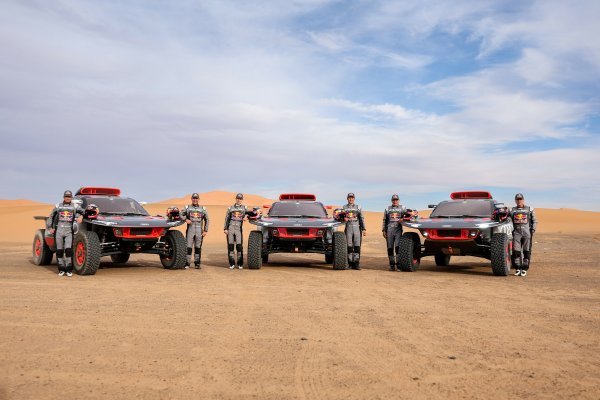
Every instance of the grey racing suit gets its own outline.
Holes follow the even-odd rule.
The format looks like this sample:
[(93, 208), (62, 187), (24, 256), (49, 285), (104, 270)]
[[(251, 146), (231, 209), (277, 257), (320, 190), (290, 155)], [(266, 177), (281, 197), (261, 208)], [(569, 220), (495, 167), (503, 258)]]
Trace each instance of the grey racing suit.
[(228, 230), (227, 238), (229, 263), (231, 265), (235, 265), (236, 255), (237, 251), (237, 266), (243, 266), (243, 231), (242, 229), (243, 221), (248, 211), (246, 205), (238, 205), (234, 204), (227, 209), (224, 226), (224, 230)]
[(392, 270), (396, 268), (398, 262), (397, 257), (399, 250), (399, 241), (403, 231), (401, 223), (402, 217), (406, 210), (404, 206), (400, 205), (396, 206), (390, 204), (384, 211), (382, 228), (382, 232), (386, 233), (387, 250), (390, 268)]
[(360, 259), (360, 250), (362, 239), (362, 231), (366, 230), (361, 208), (356, 204), (347, 204), (342, 207), (342, 212), (344, 212), (346, 216), (345, 232), (348, 249), (348, 259), (350, 267), (358, 267)]
[(72, 260), (73, 252), (72, 247), (74, 228), (74, 224), (76, 224), (76, 218), (78, 214), (83, 215), (84, 211), (80, 206), (74, 203), (63, 203), (56, 204), (47, 221), (47, 227), (55, 229), (56, 254), (59, 271), (72, 272)]
[[(537, 219), (533, 208), (527, 206), (521, 207), (513, 207), (510, 213), (510, 218), (513, 224), (513, 264), (516, 269), (528, 270), (531, 256), (531, 241), (532, 235), (535, 231), (537, 226)], [(523, 260), (521, 263), (521, 252), (523, 255)]]
[(208, 232), (209, 222), (208, 212), (204, 206), (187, 205), (182, 212), (182, 218), (191, 222), (187, 225), (186, 235), (187, 249), (186, 263), (190, 266), (192, 254), (192, 248), (194, 248), (194, 262), (197, 267), (199, 267), (201, 262), (201, 248), (203, 239), (202, 232)]

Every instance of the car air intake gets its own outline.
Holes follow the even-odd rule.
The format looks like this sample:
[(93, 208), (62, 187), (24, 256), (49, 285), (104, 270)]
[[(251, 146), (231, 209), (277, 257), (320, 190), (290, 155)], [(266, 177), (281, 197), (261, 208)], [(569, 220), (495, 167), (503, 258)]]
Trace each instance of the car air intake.
[(293, 236), (305, 236), (309, 235), (309, 229), (288, 229), (287, 231), (288, 235)]
[(130, 235), (133, 236), (147, 236), (152, 235), (153, 230), (151, 229), (153, 228), (130, 228)]
[(460, 229), (438, 229), (437, 232), (437, 236), (439, 237), (452, 238), (457, 238), (461, 237), (461, 233), (462, 233)]

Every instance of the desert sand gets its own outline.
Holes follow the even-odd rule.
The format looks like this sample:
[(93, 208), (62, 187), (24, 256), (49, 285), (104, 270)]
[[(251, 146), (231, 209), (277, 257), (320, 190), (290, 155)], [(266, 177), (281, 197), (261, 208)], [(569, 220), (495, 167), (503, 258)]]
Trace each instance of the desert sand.
[[(56, 277), (56, 265), (41, 268), (31, 263), (31, 242), (35, 229), (42, 228), (42, 221), (34, 221), (32, 215), (47, 215), (52, 206), (21, 201), (0, 202), (0, 286), (0, 399), (64, 398), (159, 399), (186, 398), (234, 399), (242, 398), (271, 399), (509, 398), (598, 398), (600, 393), (600, 213), (565, 210), (537, 210), (540, 225), (536, 235), (532, 267), (528, 277), (493, 277), (488, 261), (472, 258), (453, 258), (450, 267), (436, 267), (432, 259), (424, 258), (420, 270), (414, 273), (388, 272), (385, 244), (380, 232), (381, 212), (366, 212), (368, 234), (364, 241), (362, 271), (334, 271), (317, 255), (276, 255), (259, 271), (227, 269), (223, 223), (225, 211), (235, 194), (226, 192), (221, 196), (200, 196), (209, 209), (211, 227), (203, 249), (203, 269), (164, 271), (157, 256), (133, 255), (125, 266), (114, 267), (108, 257), (95, 276)], [(164, 213), (166, 205), (184, 206), (189, 196), (146, 206), (152, 214)], [(256, 197), (255, 206), (268, 199)], [(253, 226), (245, 225), (246, 235)]]

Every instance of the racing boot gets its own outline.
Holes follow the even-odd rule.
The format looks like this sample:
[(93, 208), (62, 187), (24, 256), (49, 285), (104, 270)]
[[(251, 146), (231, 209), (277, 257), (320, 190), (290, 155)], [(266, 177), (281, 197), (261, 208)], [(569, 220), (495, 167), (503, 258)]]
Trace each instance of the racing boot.
[(514, 251), (513, 254), (514, 265), (516, 270), (515, 275), (516, 276), (522, 276), (522, 272), (521, 253), (520, 251)]
[(389, 269), (391, 271), (395, 271), (396, 269), (396, 261), (393, 252), (393, 248), (388, 248)]
[(353, 269), (358, 270), (362, 269), (360, 267), (360, 246), (354, 246), (354, 264)]
[(195, 248), (194, 262), (196, 270), (201, 268), (200, 263), (201, 265), (201, 248)]

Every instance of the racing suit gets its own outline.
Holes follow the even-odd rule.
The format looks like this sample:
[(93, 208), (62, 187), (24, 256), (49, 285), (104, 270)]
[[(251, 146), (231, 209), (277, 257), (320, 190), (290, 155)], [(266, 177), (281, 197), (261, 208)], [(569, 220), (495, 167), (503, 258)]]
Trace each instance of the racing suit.
[(362, 232), (366, 229), (365, 226), (361, 208), (356, 204), (347, 204), (342, 207), (342, 210), (345, 214), (345, 219), (346, 223), (345, 227), (345, 231), (348, 249), (348, 255), (349, 267), (359, 269), (360, 254), (360, 250), (362, 239)]
[(399, 241), (403, 231), (401, 223), (402, 217), (406, 210), (404, 206), (400, 205), (396, 206), (390, 204), (384, 211), (382, 230), (386, 235), (388, 258), (389, 260), (390, 270), (395, 270), (398, 262), (397, 257), (399, 250)]
[[(521, 207), (513, 207), (510, 214), (510, 218), (514, 226), (513, 237), (513, 265), (516, 269), (525, 270), (529, 270), (532, 243), (531, 242), (532, 235), (535, 231), (537, 226), (537, 219), (534, 212), (534, 209), (527, 206)], [(523, 260), (521, 263), (521, 252), (523, 255)]]
[(204, 206), (187, 205), (182, 212), (182, 218), (190, 221), (191, 223), (187, 225), (186, 235), (187, 247), (186, 265), (190, 266), (192, 254), (192, 246), (194, 249), (194, 263), (196, 267), (200, 267), (201, 259), (201, 249), (203, 238), (202, 233), (208, 232), (209, 222), (208, 212)]
[(73, 250), (72, 251), (73, 234), (76, 227), (76, 219), (78, 214), (83, 215), (84, 211), (80, 206), (72, 202), (68, 203), (62, 203), (56, 204), (47, 221), (47, 227), (55, 229), (56, 257), (57, 255), (58, 271), (73, 272), (72, 262)]
[(237, 266), (243, 266), (243, 234), (242, 227), (244, 218), (248, 212), (246, 206), (234, 204), (227, 209), (224, 226), (224, 230), (228, 230), (227, 238), (229, 263), (231, 265), (235, 265), (236, 253), (237, 251)]

